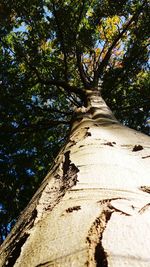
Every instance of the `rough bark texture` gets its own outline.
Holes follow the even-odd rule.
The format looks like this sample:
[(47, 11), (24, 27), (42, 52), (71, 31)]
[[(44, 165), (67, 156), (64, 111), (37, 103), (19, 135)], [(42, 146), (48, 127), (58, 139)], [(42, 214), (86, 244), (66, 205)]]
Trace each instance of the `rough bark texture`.
[(113, 115), (100, 96), (89, 91), (88, 94), (87, 108), (78, 109), (76, 119), (72, 127), (68, 141), (66, 145), (60, 152), (51, 171), (44, 180), (41, 186), (23, 213), (22, 213), (18, 222), (2, 246), (0, 257), (0, 266), (31, 267), (47, 266), (72, 267), (123, 267), (127, 266), (150, 267), (150, 194), (150, 138), (140, 133), (120, 125), (116, 120)]

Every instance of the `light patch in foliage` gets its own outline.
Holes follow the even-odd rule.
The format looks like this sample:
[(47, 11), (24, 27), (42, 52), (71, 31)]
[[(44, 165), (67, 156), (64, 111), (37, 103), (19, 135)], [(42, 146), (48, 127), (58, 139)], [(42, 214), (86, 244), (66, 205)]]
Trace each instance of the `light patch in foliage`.
[(118, 26), (121, 20), (121, 18), (119, 16), (115, 15), (116, 16), (106, 18), (104, 19), (103, 20), (98, 27), (98, 31), (100, 32), (100, 36), (102, 40), (106, 40), (106, 41), (110, 42), (118, 32)]
[(86, 15), (87, 19), (89, 17), (92, 17), (94, 12), (92, 8), (90, 7), (87, 12)]

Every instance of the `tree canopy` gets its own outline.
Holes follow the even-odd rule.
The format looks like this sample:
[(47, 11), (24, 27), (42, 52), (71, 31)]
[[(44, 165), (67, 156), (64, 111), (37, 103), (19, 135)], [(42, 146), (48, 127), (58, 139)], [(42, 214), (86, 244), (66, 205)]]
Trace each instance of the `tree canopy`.
[(76, 0), (34, 0), (30, 1), (19, 0), (1, 0), (0, 7), (0, 79), (1, 137), (0, 162), (1, 166), (0, 183), (0, 237), (2, 241), (13, 224), (19, 213), (25, 206), (40, 182), (49, 169), (58, 150), (66, 140), (68, 131), (75, 108), (86, 105), (84, 91), (89, 88), (99, 88), (105, 100), (116, 116), (122, 123), (148, 134), (148, 125), (146, 121), (149, 115), (150, 86), (149, 71), (149, 19), (150, 7), (147, 0), (84, 0), (80, 1)]

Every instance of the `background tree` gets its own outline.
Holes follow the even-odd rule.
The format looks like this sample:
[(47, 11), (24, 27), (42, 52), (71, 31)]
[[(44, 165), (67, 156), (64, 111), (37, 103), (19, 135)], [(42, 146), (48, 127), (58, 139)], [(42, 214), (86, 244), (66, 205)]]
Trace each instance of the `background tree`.
[(86, 1), (19, 1), (5, 1), (0, 3), (1, 25), (1, 42), (0, 46), (1, 74), (1, 141), (1, 188), (0, 200), (1, 206), (1, 240), (3, 240), (19, 213), (25, 206), (41, 180), (49, 168), (55, 156), (67, 137), (67, 132), (71, 123), (75, 108), (85, 106), (85, 98), (84, 89), (96, 88), (98, 86), (104, 98), (118, 119), (124, 124), (147, 133), (146, 122), (149, 110), (149, 84), (148, 61), (149, 13), (149, 5), (147, 1)]

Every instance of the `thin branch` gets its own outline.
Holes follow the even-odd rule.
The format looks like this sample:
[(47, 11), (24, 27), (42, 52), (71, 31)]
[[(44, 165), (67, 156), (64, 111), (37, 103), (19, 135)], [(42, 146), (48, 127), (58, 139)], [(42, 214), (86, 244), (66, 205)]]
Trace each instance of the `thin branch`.
[[(122, 82), (125, 77), (126, 79), (127, 73), (127, 72), (130, 68), (130, 67), (134, 61), (140, 53), (140, 51), (137, 51), (134, 55), (134, 56), (131, 60), (130, 58), (130, 63), (126, 69), (122, 68), (120, 74), (120, 79), (118, 79), (118, 84)], [(142, 54), (143, 50), (149, 46), (149, 43), (141, 47), (141, 52)]]
[(142, 10), (144, 3), (143, 4), (138, 10), (131, 18), (126, 24), (123, 29), (115, 39), (112, 43), (110, 47), (109, 47), (107, 52), (103, 60), (103, 61), (98, 64), (98, 68), (96, 72), (95, 71), (94, 80), (94, 84), (97, 84), (98, 82), (98, 78), (99, 76), (103, 71), (106, 66), (107, 65), (112, 53), (112, 51), (116, 46), (118, 42), (127, 31), (130, 26), (132, 23), (139, 15)]
[(90, 86), (90, 84), (87, 79), (86, 73), (85, 73), (81, 58), (81, 54), (77, 48), (76, 47), (76, 52), (77, 64), (80, 75), (81, 80), (85, 88), (89, 88)]
[(59, 89), (71, 103), (76, 106), (80, 106), (80, 102), (79, 104), (78, 101), (72, 96), (71, 92), (66, 93), (66, 91), (65, 90), (61, 90), (61, 88), (59, 88)]
[(96, 64), (96, 68), (97, 70), (100, 60), (100, 59), (106, 47), (107, 42), (105, 42), (99, 56), (97, 61)]
[(87, 64), (83, 62), (83, 67), (85, 71), (86, 76), (89, 83), (93, 82), (92, 81), (92, 80), (88, 73), (88, 69)]
[(62, 124), (63, 125), (69, 125), (70, 123), (70, 121), (62, 120), (56, 120), (58, 121), (52, 120), (46, 120), (48, 121), (39, 122), (36, 124), (31, 123), (31, 124), (20, 126), (16, 128), (10, 126), (10, 128), (7, 124), (7, 126), (1, 126), (0, 128), (3, 133), (3, 134), (8, 133), (14, 134), (16, 133), (20, 133), (21, 131), (21, 133), (37, 131), (41, 130), (48, 129), (55, 127)]
[[(39, 84), (40, 83), (47, 85), (61, 86), (63, 88), (69, 93), (72, 92), (76, 94), (83, 99), (85, 98), (84, 93), (82, 89), (75, 86), (73, 86), (69, 85), (66, 81), (60, 80), (50, 79), (49, 81), (48, 79), (46, 80), (42, 78), (38, 70), (28, 61), (27, 56), (26, 58), (24, 54), (23, 57), (25, 61), (33, 72), (36, 74)], [(8, 47), (11, 51), (14, 55), (15, 54), (13, 50), (9, 47)], [(1, 40), (3, 44), (7, 46), (7, 44), (2, 40)]]
[(36, 75), (39, 83), (47, 85), (53, 85), (58, 87), (62, 87), (66, 92), (70, 93), (72, 92), (78, 95), (82, 99), (86, 98), (85, 97), (84, 93), (82, 89), (72, 85), (69, 85), (66, 81), (53, 79), (48, 79), (50, 80), (46, 79), (46, 80), (42, 78), (39, 72), (36, 68), (37, 67), (31, 66), (33, 65), (28, 62), (27, 62), (30, 68)]
[(85, 2), (87, 1), (83, 0), (82, 1), (82, 5), (80, 9), (80, 13), (77, 21), (76, 28), (76, 35), (75, 39), (77, 39), (78, 31), (79, 26), (82, 19), (84, 9), (85, 5)]
[(65, 46), (63, 33), (62, 31), (62, 27), (60, 26), (59, 19), (57, 15), (57, 11), (56, 10), (54, 1), (52, 1), (53, 11), (53, 12), (57, 26), (59, 39), (60, 39), (60, 43), (62, 48), (62, 51), (64, 55), (64, 62), (65, 72), (64, 70), (65, 81), (68, 81), (68, 67), (67, 58), (67, 54)]
[[(138, 110), (141, 108), (149, 108), (149, 99), (148, 101), (141, 103), (140, 103), (139, 107), (136, 105), (119, 106), (112, 108), (113, 112), (115, 112), (113, 111), (118, 112), (119, 110), (119, 114), (123, 113), (123, 114), (127, 113), (128, 115), (129, 111)], [(140, 111), (142, 112), (144, 112), (144, 111)]]
[(81, 22), (86, 1), (84, 0), (82, 1), (82, 5), (80, 9), (80, 13), (77, 21), (76, 28), (76, 33), (75, 37), (76, 49), (75, 54), (76, 52), (77, 65), (81, 80), (85, 88), (88, 88), (90, 85), (89, 80), (86, 73), (85, 73), (82, 61), (82, 53), (81, 53), (79, 48), (78, 47), (77, 43), (78, 39), (78, 33), (80, 22)]
[(42, 111), (58, 113), (64, 115), (68, 116), (73, 114), (71, 113), (73, 112), (69, 112), (57, 109), (57, 108), (48, 107), (44, 106), (40, 107), (42, 106), (36, 106), (30, 103), (29, 106), (30, 106), (34, 109), (36, 109)]
[(13, 49), (8, 45), (6, 41), (5, 41), (1, 38), (0, 37), (0, 41), (4, 47), (4, 49), (8, 49), (13, 55), (14, 57), (15, 55), (15, 53)]

